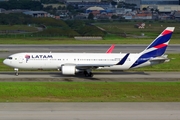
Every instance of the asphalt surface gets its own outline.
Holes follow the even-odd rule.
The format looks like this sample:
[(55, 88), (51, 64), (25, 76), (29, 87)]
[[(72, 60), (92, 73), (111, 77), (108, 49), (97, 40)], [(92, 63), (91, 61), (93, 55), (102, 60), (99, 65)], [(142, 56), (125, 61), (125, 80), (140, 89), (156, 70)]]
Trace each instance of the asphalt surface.
[[(81, 44), (83, 45), (0, 45), (0, 58), (5, 58), (10, 55), (15, 53), (22, 52), (72, 52), (81, 53), (85, 52), (90, 53), (105, 53), (107, 50), (111, 45), (87, 45)], [(121, 53), (119, 52), (126, 53), (128, 52), (133, 53), (137, 53), (142, 51), (149, 45), (121, 45), (123, 44), (119, 45), (120, 44), (116, 45), (115, 44), (115, 48), (113, 52), (114, 53)], [(167, 49), (166, 53), (180, 53), (180, 45), (169, 45)]]
[(166, 81), (175, 82), (180, 81), (180, 72), (94, 72), (94, 76), (92, 78), (90, 77), (84, 77), (84, 75), (82, 74), (73, 75), (68, 76), (62, 75), (59, 71), (55, 72), (40, 72), (34, 71), (28, 72), (21, 72), (20, 70), (19, 75), (20, 76), (15, 76), (15, 73), (13, 72), (0, 72), (0, 81), (59, 81), (59, 82), (63, 81), (72, 82), (84, 81), (85, 82), (99, 81), (105, 82), (103, 81), (110, 82), (151, 82), (168, 82)]
[(154, 102), (152, 103), (126, 102), (112, 102), (105, 103), (99, 102), (93, 103), (87, 102), (89, 103), (68, 103), (64, 102), (66, 103), (0, 103), (0, 119), (3, 120), (179, 120), (180, 118), (180, 103), (178, 102), (168, 102), (159, 103)]

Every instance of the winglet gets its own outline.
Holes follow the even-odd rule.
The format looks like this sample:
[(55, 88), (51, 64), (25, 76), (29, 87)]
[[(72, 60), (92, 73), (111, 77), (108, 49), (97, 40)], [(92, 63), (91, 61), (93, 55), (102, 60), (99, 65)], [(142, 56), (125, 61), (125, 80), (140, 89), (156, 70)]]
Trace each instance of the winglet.
[(113, 43), (110, 48), (105, 52), (108, 53), (112, 53), (112, 52), (114, 49), (115, 45)]

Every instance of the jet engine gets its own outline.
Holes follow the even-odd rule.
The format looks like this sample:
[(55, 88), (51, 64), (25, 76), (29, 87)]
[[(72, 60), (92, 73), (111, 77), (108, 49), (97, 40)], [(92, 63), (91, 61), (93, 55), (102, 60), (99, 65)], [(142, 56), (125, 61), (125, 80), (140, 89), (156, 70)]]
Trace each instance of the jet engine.
[(66, 66), (62, 66), (61, 69), (63, 75), (75, 75), (76, 71), (76, 70), (75, 66), (71, 65), (64, 65)]

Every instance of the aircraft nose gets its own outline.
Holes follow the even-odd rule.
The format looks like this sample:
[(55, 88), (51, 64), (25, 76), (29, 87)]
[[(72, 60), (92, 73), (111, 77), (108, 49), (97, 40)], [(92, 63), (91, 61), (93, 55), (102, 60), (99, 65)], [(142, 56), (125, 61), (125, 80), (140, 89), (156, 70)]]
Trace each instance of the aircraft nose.
[(8, 62), (6, 58), (3, 62), (3, 64), (8, 65)]

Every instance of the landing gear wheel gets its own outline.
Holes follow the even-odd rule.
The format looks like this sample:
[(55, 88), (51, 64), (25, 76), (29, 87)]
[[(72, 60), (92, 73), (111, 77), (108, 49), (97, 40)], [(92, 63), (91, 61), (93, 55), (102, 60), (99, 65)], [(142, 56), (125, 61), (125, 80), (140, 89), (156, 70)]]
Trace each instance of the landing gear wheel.
[(20, 74), (17, 72), (14, 74), (17, 76)]
[(89, 77), (93, 77), (93, 73), (91, 71), (89, 74)]
[(84, 76), (87, 77), (88, 77), (88, 72), (86, 71), (84, 71)]
[(93, 73), (91, 72), (84, 71), (85, 78), (86, 77), (93, 77)]
[(19, 75), (18, 70), (18, 68), (14, 68), (15, 72), (15, 75), (18, 76)]

